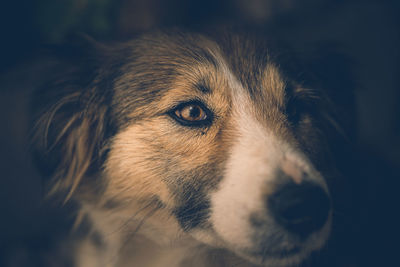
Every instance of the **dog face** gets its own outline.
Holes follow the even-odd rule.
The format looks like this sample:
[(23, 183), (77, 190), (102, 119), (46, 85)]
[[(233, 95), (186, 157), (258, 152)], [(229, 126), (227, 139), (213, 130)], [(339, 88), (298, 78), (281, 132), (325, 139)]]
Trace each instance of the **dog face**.
[(327, 146), (322, 125), (329, 115), (324, 106), (322, 93), (316, 88), (308, 88), (285, 73), (276, 61), (265, 43), (234, 35), (228, 35), (213, 39), (200, 35), (174, 32), (148, 34), (134, 41), (111, 48), (100, 47), (92, 72), (83, 81), (66, 75), (63, 82), (57, 82), (62, 91), (49, 101), (56, 104), (45, 106), (46, 111), (39, 122), (39, 136), (46, 136), (46, 141), (58, 155), (53, 157), (55, 167), (49, 171), (55, 179), (55, 191), (67, 190), (79, 203), (107, 211), (109, 216), (129, 220), (133, 217), (153, 229), (161, 229), (165, 235), (178, 237), (190, 236), (204, 244), (226, 249), (253, 263), (268, 266), (286, 266), (299, 263), (313, 251), (320, 249), (326, 241), (330, 232), (331, 210), (329, 189), (321, 171), (326, 163)]

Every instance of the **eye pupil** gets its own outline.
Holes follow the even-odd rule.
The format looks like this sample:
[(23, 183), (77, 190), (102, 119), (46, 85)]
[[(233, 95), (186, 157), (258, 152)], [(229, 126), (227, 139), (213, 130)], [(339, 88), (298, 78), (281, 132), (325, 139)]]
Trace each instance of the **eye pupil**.
[(200, 117), (201, 113), (201, 109), (197, 106), (190, 106), (189, 109), (189, 115), (190, 117), (195, 119), (199, 117)]

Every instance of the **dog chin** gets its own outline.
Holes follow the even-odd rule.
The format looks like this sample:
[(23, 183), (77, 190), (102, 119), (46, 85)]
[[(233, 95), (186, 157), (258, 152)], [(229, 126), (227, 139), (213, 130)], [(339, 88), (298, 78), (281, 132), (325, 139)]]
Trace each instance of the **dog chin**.
[(319, 233), (316, 233), (310, 237), (308, 241), (303, 244), (299, 244), (296, 246), (277, 248), (272, 250), (266, 249), (259, 249), (263, 246), (257, 246), (257, 248), (251, 249), (236, 249), (235, 253), (250, 262), (258, 266), (275, 267), (284, 267), (297, 266), (300, 264), (310, 256), (310, 254), (321, 249), (326, 243), (328, 239), (330, 233), (331, 225), (331, 220), (329, 220)]
[(248, 250), (228, 249), (240, 258), (256, 266), (275, 267), (287, 267), (296, 266), (300, 264), (304, 260), (308, 257), (309, 253), (306, 252), (299, 248), (293, 248), (295, 249), (287, 250), (283, 249), (272, 252), (257, 250)]
[[(266, 244), (263, 245), (262, 238), (258, 241), (254, 241), (251, 245), (247, 242), (240, 244), (241, 241), (233, 243), (224, 239), (216, 231), (203, 231), (199, 230), (191, 232), (192, 236), (197, 240), (212, 247), (217, 247), (229, 251), (238, 257), (256, 266), (275, 267), (286, 267), (297, 266), (310, 256), (310, 254), (321, 249), (326, 243), (330, 234), (332, 221), (331, 216), (321, 230), (312, 234), (308, 239), (302, 242), (296, 241), (289, 242), (290, 238), (282, 243), (277, 243), (276, 245)], [(282, 233), (285, 237), (288, 233)]]
[(258, 245), (257, 248), (241, 248), (236, 245), (238, 244), (233, 245), (225, 242), (213, 234), (207, 233), (207, 234), (201, 231), (192, 231), (192, 236), (197, 240), (204, 244), (214, 247), (222, 249), (227, 251), (231, 254), (255, 266), (276, 267), (287, 267), (296, 266), (308, 257), (310, 253), (310, 249), (303, 248), (299, 246), (294, 248), (288, 249), (283, 248), (279, 250), (269, 251), (264, 249), (260, 249)]

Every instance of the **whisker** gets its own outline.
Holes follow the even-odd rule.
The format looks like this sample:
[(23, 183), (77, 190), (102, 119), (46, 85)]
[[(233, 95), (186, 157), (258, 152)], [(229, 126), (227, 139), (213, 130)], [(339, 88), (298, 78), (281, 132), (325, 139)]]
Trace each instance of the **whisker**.
[(123, 230), (123, 229), (129, 225), (129, 223), (133, 221), (140, 212), (146, 209), (152, 205), (153, 204), (154, 204), (153, 202), (149, 202), (144, 206), (142, 207), (131, 216), (123, 223), (116, 229), (115, 228), (112, 232), (106, 233), (106, 236), (109, 236)]
[(114, 256), (110, 258), (110, 263), (114, 263), (117, 262), (118, 257), (127, 246), (133, 238), (136, 235), (147, 219), (149, 219), (159, 208), (160, 207), (155, 207), (143, 217), (139, 222), (135, 229), (129, 234), (127, 239), (123, 242), (119, 249), (115, 252)]

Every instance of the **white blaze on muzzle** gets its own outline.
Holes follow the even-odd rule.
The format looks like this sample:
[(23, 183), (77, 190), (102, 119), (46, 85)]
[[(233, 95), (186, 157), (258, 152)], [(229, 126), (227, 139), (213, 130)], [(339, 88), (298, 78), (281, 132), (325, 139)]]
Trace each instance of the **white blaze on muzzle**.
[[(241, 250), (253, 250), (255, 245), (254, 241), (255, 229), (250, 217), (255, 214), (261, 214), (266, 217), (265, 221), (271, 222), (270, 228), (277, 229), (275, 219), (271, 218), (271, 214), (266, 203), (269, 196), (275, 193), (279, 184), (291, 182), (298, 185), (307, 182), (321, 188), (322, 194), (328, 195), (327, 185), (320, 174), (314, 168), (305, 156), (291, 147), (288, 143), (282, 140), (270, 130), (254, 119), (245, 107), (251, 101), (243, 97), (234, 108), (235, 127), (237, 137), (231, 150), (226, 166), (224, 177), (216, 191), (211, 194), (211, 222), (215, 231), (232, 249)], [(264, 231), (269, 231), (267, 224)]]

